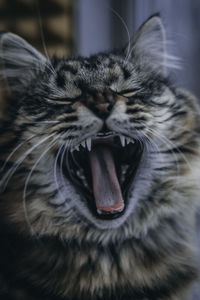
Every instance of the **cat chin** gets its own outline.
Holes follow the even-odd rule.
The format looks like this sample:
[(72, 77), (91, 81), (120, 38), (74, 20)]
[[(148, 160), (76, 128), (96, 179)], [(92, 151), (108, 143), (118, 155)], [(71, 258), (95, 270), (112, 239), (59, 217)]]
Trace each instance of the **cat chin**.
[[(76, 208), (77, 212), (81, 218), (83, 217), (88, 226), (88, 224), (90, 224), (100, 230), (105, 230), (121, 228), (127, 225), (129, 225), (134, 226), (132, 225), (136, 223), (132, 221), (138, 211), (139, 206), (138, 204), (142, 205), (142, 201), (147, 201), (147, 197), (149, 189), (146, 189), (146, 192), (140, 193), (141, 187), (142, 186), (144, 187), (144, 185), (139, 185), (137, 189), (132, 191), (132, 196), (129, 197), (128, 202), (128, 203), (124, 212), (121, 216), (115, 219), (111, 220), (102, 220), (94, 216), (86, 206), (84, 205), (80, 207)], [(137, 215), (137, 220), (139, 220), (138, 216)]]

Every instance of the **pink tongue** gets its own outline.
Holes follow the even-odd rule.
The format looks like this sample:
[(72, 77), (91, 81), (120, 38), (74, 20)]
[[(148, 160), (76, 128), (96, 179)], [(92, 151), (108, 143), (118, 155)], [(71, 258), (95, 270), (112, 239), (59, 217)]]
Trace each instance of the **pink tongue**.
[(103, 213), (110, 213), (121, 212), (124, 208), (124, 199), (123, 201), (121, 190), (117, 176), (114, 162), (112, 154), (110, 149), (106, 146), (99, 145), (94, 148), (89, 154), (89, 158), (91, 167), (92, 175), (93, 187), (93, 191), (95, 199), (98, 212)]

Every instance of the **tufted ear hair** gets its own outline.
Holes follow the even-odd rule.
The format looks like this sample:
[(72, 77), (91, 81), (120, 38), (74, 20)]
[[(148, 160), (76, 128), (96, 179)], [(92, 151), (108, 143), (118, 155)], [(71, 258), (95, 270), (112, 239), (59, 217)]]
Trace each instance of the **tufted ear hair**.
[(40, 70), (45, 67), (46, 62), (46, 58), (38, 51), (27, 42), (23, 39), (16, 35), (12, 33), (5, 33), (0, 33), (0, 66), (1, 64), (0, 73), (1, 77), (6, 79), (11, 90), (12, 91), (20, 91), (24, 89), (30, 81), (35, 73), (36, 73)]
[(127, 61), (130, 60), (135, 60), (141, 67), (145, 69), (149, 69), (161, 74), (164, 75), (166, 74), (166, 69), (171, 67), (178, 68), (178, 59), (171, 55), (167, 54), (166, 47), (166, 38), (165, 29), (163, 25), (162, 21), (159, 15), (154, 15), (147, 20), (139, 29), (135, 35), (131, 40), (130, 43), (126, 49), (126, 57)]

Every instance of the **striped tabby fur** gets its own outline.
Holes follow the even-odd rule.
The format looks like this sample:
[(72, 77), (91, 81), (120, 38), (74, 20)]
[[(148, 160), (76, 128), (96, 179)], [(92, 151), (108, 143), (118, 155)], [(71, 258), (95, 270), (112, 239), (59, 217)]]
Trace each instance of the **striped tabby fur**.
[[(7, 79), (11, 93), (11, 97), (6, 117), (2, 120), (0, 130), (0, 293), (1, 299), (24, 300), (123, 300), (176, 300), (191, 299), (192, 291), (198, 276), (198, 262), (196, 253), (195, 216), (199, 200), (200, 156), (200, 130), (199, 107), (196, 99), (185, 91), (175, 89), (166, 76), (166, 68), (176, 63), (166, 54), (164, 29), (159, 16), (153, 16), (140, 29), (130, 43), (128, 48), (110, 53), (103, 53), (87, 58), (77, 58), (59, 59), (55, 57), (50, 61), (44, 57), (18, 36), (8, 33), (1, 34), (1, 48), (2, 76)], [(76, 152), (75, 147), (85, 140), (95, 137), (102, 132), (108, 132), (121, 137), (122, 145), (127, 137), (142, 149), (142, 156), (133, 156), (133, 160), (139, 160), (135, 174), (131, 180), (126, 198), (124, 211), (115, 218), (104, 218), (93, 212), (95, 200), (90, 197), (91, 204), (86, 200), (89, 189), (84, 177), (77, 177), (73, 170), (76, 162)], [(68, 175), (63, 173), (65, 163)]]

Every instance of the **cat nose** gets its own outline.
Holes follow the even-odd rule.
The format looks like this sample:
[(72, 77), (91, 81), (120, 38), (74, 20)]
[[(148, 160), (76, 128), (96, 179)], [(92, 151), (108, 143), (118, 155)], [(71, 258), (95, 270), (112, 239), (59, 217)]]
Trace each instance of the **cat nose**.
[(98, 117), (104, 120), (109, 117), (110, 114), (112, 109), (115, 102), (114, 95), (111, 94), (113, 93), (107, 92), (103, 92), (105, 93), (99, 92), (95, 92), (97, 93), (90, 93), (86, 94), (85, 101), (85, 105)]
[(100, 117), (100, 118), (105, 119), (109, 116), (113, 106), (111, 103), (99, 103), (95, 105), (95, 114)]
[(96, 108), (100, 111), (104, 112), (108, 112), (108, 108), (109, 104), (107, 103), (100, 103), (96, 105)]

